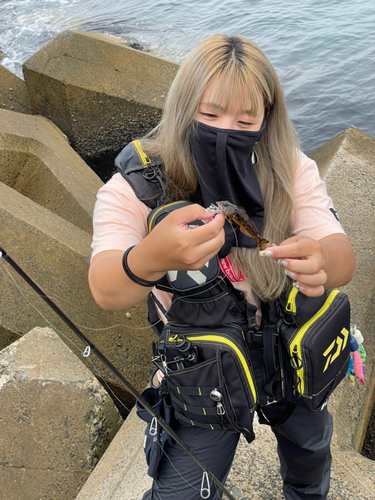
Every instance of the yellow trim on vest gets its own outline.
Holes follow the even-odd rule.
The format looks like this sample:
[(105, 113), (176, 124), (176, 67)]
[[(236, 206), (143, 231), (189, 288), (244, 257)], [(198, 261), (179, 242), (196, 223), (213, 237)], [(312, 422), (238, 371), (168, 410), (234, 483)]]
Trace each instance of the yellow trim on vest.
[(164, 205), (160, 207), (156, 210), (155, 211), (149, 222), (148, 230), (149, 234), (151, 231), (152, 223), (156, 215), (167, 206), (175, 205), (183, 203), (186, 203), (186, 200), (180, 200), (180, 201), (169, 203), (171, 204)]
[(151, 161), (145, 152), (143, 151), (141, 142), (138, 140), (134, 140), (136, 141), (133, 141), (134, 146), (139, 155), (141, 160), (144, 165), (148, 165), (151, 164)]
[[(291, 343), (289, 347), (290, 355), (292, 359), (297, 355), (298, 359), (302, 361), (302, 353), (301, 344), (304, 336), (307, 332), (314, 324), (317, 321), (324, 315), (329, 308), (336, 297), (340, 292), (339, 290), (332, 290), (329, 294), (326, 301), (319, 311), (308, 321), (301, 327), (296, 336)], [(300, 381), (300, 383), (298, 391), (300, 394), (304, 394), (305, 385), (304, 374), (304, 369), (303, 365), (300, 369), (296, 370), (296, 374)]]
[(294, 287), (293, 287), (289, 294), (286, 306), (286, 311), (290, 312), (294, 314), (296, 313), (296, 296), (298, 292), (298, 290)]
[(210, 335), (205, 335), (201, 336), (185, 337), (192, 342), (203, 341), (213, 342), (220, 343), (227, 345), (235, 352), (241, 364), (246, 376), (246, 379), (252, 395), (254, 403), (255, 404), (257, 400), (255, 387), (248, 365), (246, 360), (240, 349), (231, 341), (227, 339), (220, 336)]

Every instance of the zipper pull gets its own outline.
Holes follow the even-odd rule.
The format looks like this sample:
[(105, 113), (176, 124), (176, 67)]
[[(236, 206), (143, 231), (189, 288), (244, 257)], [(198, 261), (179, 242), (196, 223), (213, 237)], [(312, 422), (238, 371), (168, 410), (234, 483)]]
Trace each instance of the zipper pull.
[(294, 287), (293, 287), (289, 294), (286, 306), (285, 308), (287, 312), (289, 312), (293, 314), (296, 314), (296, 296), (298, 292), (298, 290)]
[(151, 421), (149, 429), (149, 433), (151, 436), (155, 436), (157, 433), (157, 420), (155, 416), (154, 416)]
[(204, 499), (204, 500), (209, 498), (211, 494), (210, 488), (210, 484), (208, 475), (207, 471), (204, 471), (202, 477), (200, 493), (201, 498)]
[(298, 353), (298, 347), (296, 343), (293, 348), (292, 354), (292, 358), (290, 361), (292, 368), (296, 369), (294, 370), (299, 370), (303, 367), (303, 363), (301, 358), (299, 358)]
[(225, 414), (225, 409), (221, 402), (218, 402), (217, 405), (217, 411), (218, 415), (220, 415), (221, 416)]

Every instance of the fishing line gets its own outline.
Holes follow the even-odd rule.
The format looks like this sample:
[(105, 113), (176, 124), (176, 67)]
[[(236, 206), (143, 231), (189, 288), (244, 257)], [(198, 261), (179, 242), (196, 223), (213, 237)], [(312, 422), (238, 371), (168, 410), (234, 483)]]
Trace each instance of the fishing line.
[[(68, 337), (48, 320), (44, 315), (25, 295), (22, 290), (19, 286), (10, 272), (6, 268), (5, 270), (23, 297), (27, 304), (31, 306), (43, 319), (46, 323), (69, 342), (84, 356), (84, 351), (73, 341)], [(101, 379), (115, 399), (119, 401), (124, 408), (130, 413), (131, 409), (130, 411), (126, 406), (116, 395), (108, 385), (106, 381), (98, 369), (89, 357), (86, 358), (91, 364)]]
[(226, 216), (225, 218), (230, 224), (230, 226), (233, 232), (235, 240), (235, 253), (234, 260), (232, 264), (233, 265), (235, 265), (238, 259), (238, 248), (239, 248), (237, 235), (232, 223), (231, 224), (229, 220)]
[[(48, 320), (40, 310), (28, 299), (23, 291), (16, 281), (12, 274), (6, 269), (4, 269), (28, 305), (30, 305), (43, 319), (47, 324), (64, 338), (71, 344), (84, 356), (84, 351), (73, 341), (69, 338), (60, 330)], [(107, 389), (112, 395), (127, 411), (130, 415), (131, 410), (120, 400), (110, 387), (92, 360), (88, 355), (87, 359), (97, 373), (100, 378), (107, 388)], [(199, 491), (201, 489), (194, 486), (186, 480), (183, 476), (177, 469), (170, 458), (161, 445), (157, 440), (157, 443), (167, 458), (173, 468), (178, 474), (182, 479), (182, 480), (195, 490)]]
[[(1, 246), (0, 248), (0, 257), (3, 257), (11, 266), (38, 294), (51, 308), (73, 331), (86, 346), (84, 354), (88, 348), (88, 356), (92, 353), (103, 363), (105, 367), (111, 371), (122, 385), (135, 397), (148, 412), (159, 424), (175, 441), (199, 466), (203, 471), (203, 476), (207, 475), (220, 489), (224, 493), (232, 500), (236, 500), (227, 489), (216, 477), (200, 460), (180, 438), (175, 432), (133, 386), (115, 367), (101, 352), (75, 325), (70, 319), (23, 270), (7, 253)], [(202, 495), (202, 487), (201, 489), (201, 497)]]
[[(147, 326), (141, 327), (137, 327), (130, 325), (119, 323), (115, 325), (110, 326), (101, 328), (94, 328), (81, 325), (76, 321), (72, 320), (75, 325), (80, 328), (91, 331), (105, 331), (116, 328), (121, 327), (129, 329), (138, 331), (147, 330), (160, 323), (162, 320), (161, 318), (154, 323)], [(73, 307), (77, 305), (70, 301), (50, 291), (48, 295), (49, 296), (37, 294), (42, 298), (47, 297), (51, 298), (52, 297), (57, 301), (63, 301), (67, 304)], [(208, 288), (202, 291), (186, 295), (184, 298), (188, 298), (196, 296), (211, 290), (220, 284), (220, 282), (224, 280), (224, 276), (218, 276), (218, 281)], [(175, 302), (181, 298), (177, 297), (172, 300), (169, 306), (166, 311), (166, 315), (167, 314)], [(101, 321), (101, 318), (94, 316), (90, 313), (90, 314), (84, 312), (81, 314), (85, 314), (91, 318), (89, 319), (95, 318), (99, 321)], [(17, 287), (21, 290), (27, 295), (29, 291), (17, 284)], [(131, 339), (141, 342), (144, 340), (140, 338), (134, 337)], [(11, 276), (8, 270), (7, 274)], [(5, 275), (5, 279), (9, 280)], [(15, 279), (12, 277), (13, 281)], [(25, 299), (27, 303), (27, 299), (25, 298)]]

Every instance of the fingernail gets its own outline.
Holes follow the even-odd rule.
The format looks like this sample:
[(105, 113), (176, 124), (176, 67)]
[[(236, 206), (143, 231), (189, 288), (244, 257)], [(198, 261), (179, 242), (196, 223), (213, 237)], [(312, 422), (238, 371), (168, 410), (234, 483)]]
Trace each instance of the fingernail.
[(297, 282), (295, 282), (293, 283), (293, 287), (295, 287), (298, 291), (302, 291), (303, 289), (302, 285)]
[(273, 252), (269, 250), (263, 250), (259, 252), (259, 255), (262, 257), (271, 257), (273, 256)]
[(289, 276), (291, 279), (295, 279), (297, 275), (296, 273), (289, 270), (285, 270), (285, 274)]
[(287, 261), (283, 259), (279, 259), (277, 262), (279, 266), (280, 265), (282, 267), (286, 268), (287, 266)]

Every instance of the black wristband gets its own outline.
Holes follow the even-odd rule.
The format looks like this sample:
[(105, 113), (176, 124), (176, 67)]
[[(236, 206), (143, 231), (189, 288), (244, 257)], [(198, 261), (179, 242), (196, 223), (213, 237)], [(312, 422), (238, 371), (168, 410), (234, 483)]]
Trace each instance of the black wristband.
[(134, 246), (129, 247), (125, 252), (122, 259), (122, 266), (125, 273), (128, 277), (131, 280), (135, 283), (141, 286), (148, 287), (152, 287), (158, 284), (161, 280), (162, 279), (160, 279), (156, 281), (150, 281), (140, 278), (133, 274), (129, 267), (127, 262), (127, 258), (129, 253), (134, 247), (136, 245), (132, 245)]

